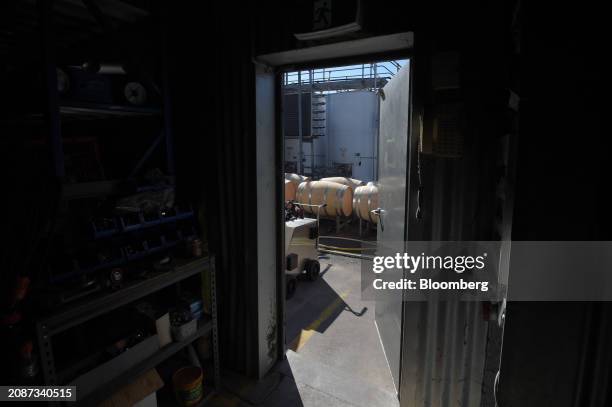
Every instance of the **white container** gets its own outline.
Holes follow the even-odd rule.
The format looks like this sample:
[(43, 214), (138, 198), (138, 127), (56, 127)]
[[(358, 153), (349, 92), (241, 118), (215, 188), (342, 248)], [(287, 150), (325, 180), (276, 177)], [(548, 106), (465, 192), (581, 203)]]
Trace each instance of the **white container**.
[(158, 334), (160, 347), (163, 347), (168, 344), (172, 342), (172, 338), (171, 334), (169, 313), (167, 313), (162, 316), (156, 320), (155, 324), (157, 333)]

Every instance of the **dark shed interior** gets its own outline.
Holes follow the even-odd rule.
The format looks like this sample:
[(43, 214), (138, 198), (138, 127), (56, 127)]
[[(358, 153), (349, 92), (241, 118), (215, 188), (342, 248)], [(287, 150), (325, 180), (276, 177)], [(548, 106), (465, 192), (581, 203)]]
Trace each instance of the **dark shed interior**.
[[(140, 330), (154, 331), (160, 308), (178, 313), (182, 307), (201, 306), (205, 314), (195, 326), (210, 359), (203, 363), (205, 387), (222, 389), (227, 376), (260, 380), (257, 214), (252, 203), (257, 194), (256, 56), (403, 32), (414, 32), (414, 93), (422, 103), (424, 132), (432, 131), (436, 108), (450, 100), (462, 102), (466, 152), (460, 161), (427, 156), (420, 161), (422, 218), (409, 224), (409, 240), (501, 240), (501, 233), (494, 226), (500, 210), (495, 190), (500, 177), (498, 159), (501, 138), (510, 133), (514, 139), (513, 213), (501, 222), (513, 241), (612, 241), (607, 186), (609, 139), (604, 135), (605, 65), (604, 13), (588, 3), (543, 5), (516, 0), (496, 2), (448, 2), (333, 1), (333, 11), (342, 20), (359, 4), (364, 15), (361, 31), (329, 39), (300, 42), (293, 34), (312, 31), (312, 1), (220, 2), (174, 2), (139, 0), (10, 0), (0, 3), (0, 125), (4, 180), (4, 238), (0, 285), (1, 363), (0, 385), (65, 385), (114, 352), (101, 344), (143, 339)], [(482, 406), (604, 406), (611, 402), (612, 331), (609, 302), (508, 302), (504, 328), (490, 325), (481, 400)], [(162, 359), (121, 368), (125, 375), (103, 389), (93, 389), (82, 402), (92, 404), (106, 400), (117, 385), (130, 382), (155, 367), (165, 384), (189, 354), (187, 342)], [(447, 92), (434, 89), (436, 57), (447, 52), (458, 55), (459, 88)], [(182, 277), (137, 292), (140, 299), (156, 309), (147, 313), (128, 307), (133, 298), (122, 290), (170, 268)], [(281, 364), (285, 352), (280, 321), (265, 344)], [(113, 299), (79, 308), (82, 291), (113, 294)], [(44, 358), (43, 336), (57, 336), (53, 357)], [(19, 370), (28, 365), (26, 354), (38, 357), (36, 372), (24, 376)], [(155, 207), (134, 221), (133, 206), (145, 208)], [(507, 107), (513, 94), (521, 100), (511, 113)], [(172, 391), (157, 401), (173, 403)], [(49, 363), (56, 365), (53, 373), (44, 372)]]

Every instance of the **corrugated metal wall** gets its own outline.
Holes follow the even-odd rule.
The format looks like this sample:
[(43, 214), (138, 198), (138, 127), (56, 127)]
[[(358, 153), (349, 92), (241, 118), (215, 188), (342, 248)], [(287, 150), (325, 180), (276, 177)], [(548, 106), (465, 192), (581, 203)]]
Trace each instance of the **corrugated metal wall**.
[(172, 10), (172, 16), (170, 52), (173, 64), (171, 68), (177, 160), (177, 180), (181, 191), (188, 191), (200, 202), (201, 220), (206, 232), (210, 250), (216, 255), (217, 271), (221, 360), (223, 367), (254, 376), (257, 372), (258, 343), (257, 338), (257, 290), (257, 242), (256, 214), (252, 203), (256, 196), (255, 169), (255, 137), (254, 68), (252, 62), (250, 9), (230, 10), (227, 4), (216, 4), (207, 9), (178, 4)]
[[(402, 405), (447, 407), (456, 406), (481, 406), (486, 365), (489, 322), (483, 318), (483, 308), (481, 302), (440, 301), (433, 298), (426, 303), (407, 302), (404, 307), (404, 324), (402, 382)], [(480, 201), (490, 199), (494, 191), (486, 191), (486, 178), (477, 176), (482, 162), (476, 158), (483, 152), (479, 151), (470, 156), (459, 159), (426, 158), (423, 167), (423, 177), (425, 184), (425, 220), (432, 240), (476, 240), (484, 237), (475, 226), (475, 221), (482, 222), (482, 214), (478, 212)], [(491, 230), (494, 225), (491, 218)]]
[[(175, 112), (182, 135), (177, 134), (177, 151), (194, 160), (179, 160), (176, 171), (200, 171), (208, 204), (206, 217), (211, 219), (211, 243), (220, 256), (220, 294), (223, 361), (226, 366), (246, 371), (256, 349), (250, 338), (255, 327), (244, 324), (252, 314), (252, 282), (248, 273), (255, 247), (253, 225), (247, 208), (236, 204), (253, 195), (249, 181), (253, 181), (252, 82), (249, 42), (255, 40), (258, 55), (297, 47), (292, 33), (310, 19), (310, 1), (283, 2), (270, 0), (245, 11), (234, 4), (176, 5), (175, 26), (187, 34), (173, 48), (182, 85), (174, 89), (185, 98)], [(534, 229), (549, 236), (575, 238), (576, 231), (602, 231), (599, 220), (608, 210), (601, 198), (603, 181), (592, 175), (601, 173), (593, 166), (608, 150), (595, 143), (602, 132), (595, 117), (598, 112), (595, 98), (583, 89), (597, 89), (597, 75), (586, 71), (579, 56), (540, 72), (539, 83), (545, 78), (547, 86), (537, 86), (544, 97), (530, 96), (532, 117), (521, 115), (531, 124), (540, 119), (523, 145), (527, 156), (532, 158), (525, 175), (530, 179), (517, 206), (526, 215), (519, 221), (528, 239)], [(595, 318), (590, 310), (580, 315), (585, 304), (557, 305), (522, 304), (513, 308), (511, 303), (509, 311), (510, 344), (506, 346), (501, 382), (505, 405), (543, 405), (552, 400), (568, 400), (576, 389), (550, 384), (569, 382), (579, 366), (583, 372), (596, 371), (598, 353), (583, 354), (584, 363), (566, 358), (569, 343), (562, 335), (582, 331), (581, 321)], [(514, 1), (486, 3), (476, 2), (445, 4), (435, 1), (413, 3), (409, 13), (391, 12), (396, 4), (383, 0), (371, 9), (366, 30), (373, 35), (414, 30), (417, 44), (423, 44), (423, 34), (431, 33), (444, 49), (463, 49), (464, 60), (473, 64), (462, 71), (472, 75), (461, 79), (465, 84), (477, 89), (506, 87), (509, 80), (507, 73), (498, 71), (493, 65), (521, 64), (495, 52), (501, 43), (512, 44), (504, 26), (513, 16)], [(461, 405), (478, 399), (470, 384), (478, 377), (471, 362), (475, 349), (482, 349), (477, 304), (458, 306), (434, 304), (417, 310), (414, 322), (420, 334), (405, 350), (414, 354), (414, 370), (404, 372), (419, 377), (417, 397), (431, 405)], [(547, 34), (531, 49), (536, 58), (548, 58), (554, 65), (561, 54), (595, 57), (600, 49), (590, 41), (597, 36), (586, 32), (564, 38), (554, 35), (559, 31), (540, 25)], [(438, 194), (431, 219), (455, 213), (463, 224), (462, 230), (482, 230), (481, 219), (491, 219), (485, 212), (494, 207), (488, 200), (473, 202), (470, 210), (459, 211), (451, 203), (467, 199), (463, 185), (454, 193)], [(481, 141), (505, 131), (494, 126), (504, 121), (494, 116), (501, 111), (486, 92), (476, 92), (465, 100), (474, 108), (467, 116), (475, 121), (468, 136), (478, 133)], [(424, 238), (433, 238), (431, 231), (437, 230), (438, 236), (461, 236), (450, 223), (427, 224), (416, 226), (425, 231)], [(589, 136), (589, 143), (556, 144), (558, 134), (567, 133), (568, 129)], [(482, 163), (475, 162), (463, 182), (470, 183), (491, 169), (486, 154)], [(603, 344), (599, 339), (604, 334), (603, 317), (585, 336), (585, 343)], [(532, 17), (533, 21), (549, 21), (562, 29), (567, 26), (562, 18), (550, 18), (550, 9), (543, 6), (541, 14)], [(436, 171), (448, 173), (445, 191), (452, 191), (454, 164), (437, 165)], [(585, 207), (595, 209), (570, 218), (566, 214)], [(584, 8), (566, 6), (565, 14), (576, 19), (576, 11)], [(258, 28), (247, 33), (246, 17), (257, 22)], [(558, 317), (543, 326), (539, 319), (549, 313)], [(485, 362), (485, 373), (495, 366), (496, 356)], [(588, 390), (572, 404), (585, 405)], [(576, 194), (567, 194), (567, 185), (580, 186)], [(488, 133), (483, 133), (480, 120), (489, 122)], [(558, 165), (542, 171), (552, 157)], [(203, 146), (198, 150), (193, 148), (194, 139)], [(569, 88), (557, 85), (571, 79)], [(558, 219), (571, 219), (571, 227)], [(198, 99), (198, 108), (192, 107), (194, 97)], [(426, 168), (425, 178), (435, 173)], [(572, 89), (570, 93), (560, 94), (561, 89)], [(580, 44), (593, 44), (586, 51)], [(535, 173), (542, 182), (532, 182)], [(227, 174), (219, 171), (226, 167), (231, 168)], [(580, 379), (585, 385), (591, 375)], [(298, 5), (306, 12), (294, 12)], [(585, 191), (594, 193), (585, 198)], [(599, 382), (601, 388), (611, 387)]]
[(408, 303), (405, 308), (406, 321), (411, 321), (409, 332), (405, 333), (403, 355), (409, 359), (405, 364), (401, 374), (409, 375), (409, 380), (403, 379), (402, 384), (408, 386), (402, 390), (402, 405), (411, 406), (479, 406), (481, 401), (482, 383), (482, 374), (484, 370), (484, 357), (487, 338), (487, 323), (483, 323), (480, 302), (464, 303), (442, 302), (433, 300), (428, 303)]
[[(433, 60), (439, 46), (434, 39), (415, 36), (417, 50), (414, 62), (415, 76), (413, 89), (416, 103), (414, 108), (424, 116), (424, 135), (431, 134), (434, 107), (448, 101), (457, 101), (462, 104), (463, 154), (457, 158), (445, 158), (411, 152), (410, 199), (408, 233), (410, 240), (495, 240), (496, 187), (499, 177), (497, 160), (500, 154), (500, 139), (504, 134), (504, 128), (498, 124), (504, 122), (504, 100), (499, 84), (491, 79), (499, 70), (499, 59), (484, 61), (459, 48), (459, 87), (452, 91), (435, 92), (431, 77)], [(404, 306), (404, 332), (402, 354), (401, 402), (403, 406), (485, 406), (492, 397), (493, 378), (488, 371), (496, 368), (499, 362), (499, 352), (488, 345), (494, 331), (500, 338), (502, 330), (484, 318), (482, 304), (478, 302), (440, 301), (432, 297), (429, 302), (407, 302)], [(416, 218), (416, 209), (419, 205), (416, 197), (419, 186), (423, 199), (420, 205), (422, 220)], [(418, 146), (413, 144), (411, 149), (416, 150)]]

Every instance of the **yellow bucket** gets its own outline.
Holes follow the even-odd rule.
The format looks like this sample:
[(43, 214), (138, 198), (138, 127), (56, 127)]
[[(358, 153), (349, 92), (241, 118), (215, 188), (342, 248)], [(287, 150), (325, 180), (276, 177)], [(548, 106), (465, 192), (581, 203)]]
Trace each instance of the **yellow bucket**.
[(175, 372), (172, 379), (176, 398), (180, 405), (187, 407), (193, 406), (199, 403), (203, 397), (203, 372), (201, 368), (194, 366), (188, 366), (180, 369)]

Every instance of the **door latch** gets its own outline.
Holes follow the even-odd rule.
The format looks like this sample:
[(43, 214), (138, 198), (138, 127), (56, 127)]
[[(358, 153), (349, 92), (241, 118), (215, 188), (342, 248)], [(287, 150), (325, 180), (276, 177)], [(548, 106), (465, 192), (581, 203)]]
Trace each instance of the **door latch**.
[(384, 231), (384, 226), (383, 217), (382, 215), (384, 214), (385, 210), (380, 207), (370, 211), (372, 213), (378, 216), (380, 225), (381, 227), (381, 231), (385, 232)]

